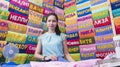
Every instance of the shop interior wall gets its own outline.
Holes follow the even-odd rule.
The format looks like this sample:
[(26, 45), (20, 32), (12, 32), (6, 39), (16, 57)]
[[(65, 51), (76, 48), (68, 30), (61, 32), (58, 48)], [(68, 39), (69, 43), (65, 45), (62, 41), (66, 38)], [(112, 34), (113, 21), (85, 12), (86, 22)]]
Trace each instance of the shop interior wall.
[(110, 0), (112, 1), (106, 0), (65, 0), (67, 1), (61, 0), (13, 0), (0, 0), (0, 58), (1, 62), (5, 62), (6, 59), (3, 57), (2, 52), (4, 46), (10, 44), (16, 45), (19, 49), (19, 54), (13, 59), (16, 63), (20, 64), (29, 63), (30, 61), (34, 61), (38, 60), (33, 57), (33, 56), (37, 43), (37, 38), (45, 31), (47, 31), (46, 22), (46, 17), (49, 13), (53, 12), (57, 14), (59, 18), (59, 27), (61, 31), (61, 32), (66, 33), (67, 37), (67, 44), (69, 48), (69, 52), (70, 54), (76, 61), (89, 59), (96, 58), (100, 58), (102, 59), (111, 53), (115, 53), (113, 40), (112, 37), (120, 34), (119, 22), (120, 10), (119, 6), (120, 2), (119, 0)]

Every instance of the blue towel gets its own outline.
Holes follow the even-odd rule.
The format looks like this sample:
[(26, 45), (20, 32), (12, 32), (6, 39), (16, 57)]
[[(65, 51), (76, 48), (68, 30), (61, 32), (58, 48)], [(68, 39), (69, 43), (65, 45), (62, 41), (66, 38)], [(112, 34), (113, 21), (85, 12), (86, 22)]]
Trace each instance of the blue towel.
[(9, 63), (5, 63), (1, 66), (4, 67), (17, 67), (15, 66), (19, 65), (14, 62), (7, 62)]
[[(60, 56), (58, 56), (58, 61), (63, 62), (68, 62), (66, 59)], [(49, 61), (52, 62), (54, 61)]]

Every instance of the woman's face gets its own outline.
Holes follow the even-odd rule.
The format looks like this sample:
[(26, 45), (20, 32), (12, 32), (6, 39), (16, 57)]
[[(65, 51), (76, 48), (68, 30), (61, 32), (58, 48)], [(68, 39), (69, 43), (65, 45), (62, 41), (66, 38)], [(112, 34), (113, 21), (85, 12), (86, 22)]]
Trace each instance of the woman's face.
[(50, 15), (47, 19), (47, 25), (48, 29), (55, 30), (55, 28), (58, 22), (57, 21), (55, 16), (54, 15)]

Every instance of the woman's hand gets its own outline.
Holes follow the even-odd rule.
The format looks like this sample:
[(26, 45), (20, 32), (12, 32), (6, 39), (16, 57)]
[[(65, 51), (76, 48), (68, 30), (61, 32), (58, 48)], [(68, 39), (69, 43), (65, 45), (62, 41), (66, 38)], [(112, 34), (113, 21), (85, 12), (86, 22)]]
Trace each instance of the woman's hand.
[(57, 56), (53, 55), (49, 56), (48, 56), (44, 59), (46, 60), (50, 60), (51, 59), (53, 61), (57, 61), (58, 60)]

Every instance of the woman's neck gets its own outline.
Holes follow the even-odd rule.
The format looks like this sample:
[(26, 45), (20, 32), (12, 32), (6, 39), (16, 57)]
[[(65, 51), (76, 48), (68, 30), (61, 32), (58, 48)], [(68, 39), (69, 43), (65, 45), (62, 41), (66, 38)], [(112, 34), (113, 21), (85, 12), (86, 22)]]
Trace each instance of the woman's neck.
[(49, 33), (55, 33), (55, 31), (53, 30), (48, 30)]

